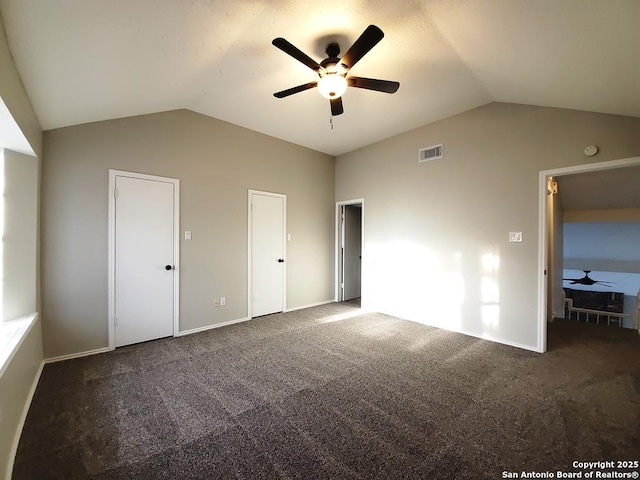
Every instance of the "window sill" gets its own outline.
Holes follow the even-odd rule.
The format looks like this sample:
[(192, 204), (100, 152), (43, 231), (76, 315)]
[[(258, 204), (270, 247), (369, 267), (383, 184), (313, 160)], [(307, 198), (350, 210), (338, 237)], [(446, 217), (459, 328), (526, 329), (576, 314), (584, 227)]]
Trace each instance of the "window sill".
[(34, 313), (8, 322), (0, 323), (0, 378), (3, 375), (10, 362), (38, 317), (38, 313)]

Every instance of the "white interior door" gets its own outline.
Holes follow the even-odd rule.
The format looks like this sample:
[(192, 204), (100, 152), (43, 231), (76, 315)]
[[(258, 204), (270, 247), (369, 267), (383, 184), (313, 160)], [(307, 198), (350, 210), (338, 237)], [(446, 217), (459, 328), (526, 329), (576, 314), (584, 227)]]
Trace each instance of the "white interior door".
[(343, 269), (343, 300), (349, 300), (361, 297), (361, 268), (362, 224), (362, 209), (360, 205), (345, 205), (343, 212), (344, 215), (343, 220)]
[(121, 346), (174, 335), (174, 276), (176, 262), (174, 256), (174, 216), (175, 184), (168, 182), (122, 176), (115, 176), (115, 183), (115, 290), (115, 346)]
[(285, 307), (285, 281), (286, 277), (285, 262), (285, 253), (286, 197), (282, 195), (251, 191), (249, 195), (250, 207), (250, 259), (250, 316), (254, 317), (283, 311)]

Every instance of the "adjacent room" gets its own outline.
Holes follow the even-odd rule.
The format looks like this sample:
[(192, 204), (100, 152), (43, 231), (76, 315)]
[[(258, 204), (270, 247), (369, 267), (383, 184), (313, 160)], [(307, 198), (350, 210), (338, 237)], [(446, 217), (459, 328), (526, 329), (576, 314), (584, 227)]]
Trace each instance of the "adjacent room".
[[(640, 83), (638, 1), (423, 0), (298, 2), (210, 0), (76, 1), (0, 0), (0, 171), (3, 180), (0, 347), (0, 477), (8, 479), (233, 478), (523, 478), (523, 472), (639, 472), (640, 418), (639, 253)], [(606, 319), (579, 318), (581, 300), (592, 290), (604, 290)], [(628, 461), (621, 466), (579, 464), (585, 461)]]
[[(640, 296), (640, 243), (640, 191), (637, 187), (638, 167), (623, 168), (558, 177), (558, 193), (563, 209), (563, 225), (562, 229), (563, 245), (563, 286), (568, 297), (572, 297), (570, 304), (566, 302), (564, 316), (615, 327), (638, 329), (638, 300)], [(595, 310), (590, 312), (575, 309)]]

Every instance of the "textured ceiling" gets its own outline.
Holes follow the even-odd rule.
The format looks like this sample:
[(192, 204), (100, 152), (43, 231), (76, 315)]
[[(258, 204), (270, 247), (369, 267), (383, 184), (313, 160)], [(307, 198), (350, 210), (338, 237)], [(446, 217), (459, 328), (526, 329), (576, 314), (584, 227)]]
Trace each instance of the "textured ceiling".
[[(119, 117), (186, 108), (335, 156), (382, 139), (493, 101), (579, 109), (640, 117), (640, 64), (638, 60), (640, 5), (639, 0), (396, 0), (333, 0), (314, 2), (265, 0), (0, 0), (8, 41), (18, 69), (44, 130)], [(271, 45), (271, 40), (281, 35), (317, 61), (322, 60), (327, 42), (337, 40), (344, 52), (369, 24), (379, 25), (386, 37), (352, 69), (353, 75), (400, 81), (400, 90), (393, 95), (350, 88), (343, 97), (345, 114), (334, 118), (331, 130), (329, 102), (312, 89), (281, 100), (273, 97), (274, 92), (315, 80), (315, 73)]]

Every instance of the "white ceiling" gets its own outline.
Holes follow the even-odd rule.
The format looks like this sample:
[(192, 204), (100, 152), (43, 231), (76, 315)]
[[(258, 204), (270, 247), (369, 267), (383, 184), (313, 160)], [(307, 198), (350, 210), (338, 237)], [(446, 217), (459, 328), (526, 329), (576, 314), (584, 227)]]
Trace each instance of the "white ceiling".
[[(579, 109), (640, 117), (640, 27), (640, 0), (325, 0), (316, 2), (271, 0), (0, 0), (8, 41), (18, 69), (44, 130), (119, 117), (186, 108), (326, 153), (336, 155), (493, 101)], [(352, 88), (344, 95), (345, 114), (334, 118), (331, 131), (329, 103), (311, 89), (281, 100), (273, 97), (274, 92), (315, 80), (315, 73), (271, 45), (272, 39), (282, 36), (318, 61), (324, 58), (325, 44), (338, 39), (343, 53), (369, 24), (377, 24), (386, 37), (353, 68), (352, 75), (400, 81), (400, 90), (393, 95)]]

